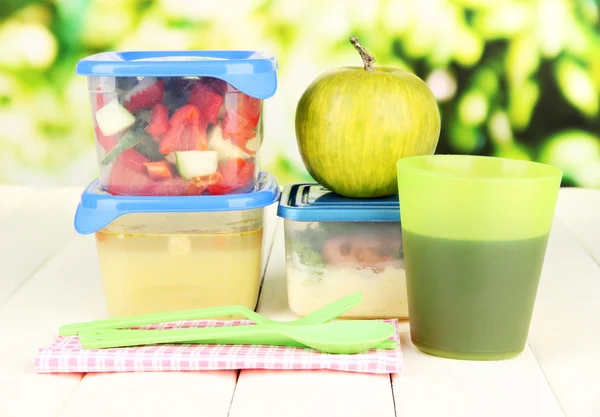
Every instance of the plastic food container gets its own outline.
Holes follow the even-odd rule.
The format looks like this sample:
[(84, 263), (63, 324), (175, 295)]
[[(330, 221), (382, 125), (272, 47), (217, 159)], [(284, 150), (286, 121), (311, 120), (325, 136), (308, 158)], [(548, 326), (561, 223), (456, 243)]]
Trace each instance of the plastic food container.
[(254, 51), (162, 51), (158, 52), (110, 52), (93, 55), (78, 62), (76, 72), (88, 77), (94, 132), (96, 141), (101, 187), (110, 194), (138, 196), (223, 195), (248, 192), (253, 189), (259, 169), (259, 152), (263, 139), (263, 100), (273, 96), (277, 88), (276, 58)]
[(339, 196), (316, 184), (298, 184), (284, 188), (282, 193), (277, 214), (284, 219), (288, 294), (289, 305), (292, 311), (301, 316), (351, 293), (362, 292), (363, 302), (342, 316), (350, 318), (407, 318), (408, 312), (398, 196), (373, 199), (352, 199)]
[(261, 173), (254, 191), (243, 195), (165, 197), (113, 196), (101, 190), (98, 181), (93, 182), (82, 195), (75, 217), (75, 229), (82, 234), (95, 233), (98, 256), (108, 313), (112, 317), (231, 305), (243, 305), (254, 310), (256, 305), (261, 279), (264, 209), (276, 201), (279, 195), (277, 183), (272, 175)]

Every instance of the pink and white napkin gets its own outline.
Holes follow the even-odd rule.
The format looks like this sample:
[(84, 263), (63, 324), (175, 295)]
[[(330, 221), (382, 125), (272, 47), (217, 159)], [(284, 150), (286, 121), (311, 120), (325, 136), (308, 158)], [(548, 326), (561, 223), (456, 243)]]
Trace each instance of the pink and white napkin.
[[(54, 343), (48, 347), (39, 349), (35, 358), (35, 370), (39, 373), (133, 372), (195, 371), (257, 369), (282, 370), (307, 370), (324, 369), (351, 372), (381, 374), (400, 372), (403, 362), (403, 356), (400, 346), (396, 349), (375, 349), (359, 354), (348, 355), (323, 353), (312, 349), (280, 346), (253, 345), (160, 345), (137, 347), (88, 350), (82, 348), (77, 335), (67, 337), (58, 337)], [(254, 324), (250, 321), (240, 320), (225, 321), (217, 320), (199, 320), (144, 326), (139, 328), (146, 329), (194, 328), (247, 325)], [(396, 332), (391, 339), (400, 343), (398, 331), (397, 320), (384, 320), (396, 326)]]

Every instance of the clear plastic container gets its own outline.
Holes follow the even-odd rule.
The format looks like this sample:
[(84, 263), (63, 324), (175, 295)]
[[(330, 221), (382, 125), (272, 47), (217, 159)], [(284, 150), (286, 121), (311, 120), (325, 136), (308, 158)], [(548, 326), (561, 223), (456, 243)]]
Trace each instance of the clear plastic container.
[(400, 218), (397, 196), (374, 199), (351, 199), (339, 196), (316, 184), (298, 184), (284, 188), (279, 204), (278, 215), (284, 219), (287, 280), (289, 305), (292, 311), (302, 316), (342, 297), (357, 292), (362, 292), (363, 302), (341, 316), (348, 318), (407, 318), (408, 312)]
[[(146, 197), (115, 197), (99, 191), (99, 184), (95, 183), (84, 193), (75, 220), (76, 229), (81, 233), (95, 233), (99, 263), (108, 313), (113, 317), (221, 306), (241, 305), (255, 309), (261, 281), (264, 207), (276, 201), (278, 193), (272, 177), (267, 188), (243, 196), (201, 197), (170, 197), (146, 202), (131, 199), (150, 199)], [(221, 201), (202, 204), (202, 199), (221, 199)]]
[(86, 58), (78, 63), (77, 73), (87, 75), (98, 159), (100, 184), (109, 194), (148, 196), (212, 195), (244, 193), (252, 190), (259, 170), (259, 152), (263, 139), (263, 100), (274, 95), (277, 83), (274, 58), (251, 51), (198, 51), (172, 52), (136, 52), (102, 53)]

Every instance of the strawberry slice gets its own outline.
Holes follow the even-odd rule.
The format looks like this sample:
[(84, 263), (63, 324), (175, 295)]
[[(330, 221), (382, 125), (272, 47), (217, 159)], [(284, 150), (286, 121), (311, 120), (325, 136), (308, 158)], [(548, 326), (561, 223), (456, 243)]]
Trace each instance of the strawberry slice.
[[(140, 173), (146, 173), (146, 170), (144, 166), (145, 163), (149, 162), (149, 159), (139, 153), (132, 148), (131, 148), (124, 151), (118, 158), (119, 162), (115, 161), (115, 165), (119, 163), (124, 165), (133, 170)], [(106, 152), (110, 152), (117, 144), (119, 140), (116, 136), (107, 136), (102, 133), (99, 127), (95, 127), (96, 137), (98, 142)]]
[(254, 163), (247, 161), (241, 158), (235, 158), (219, 163), (218, 172), (222, 176), (221, 180), (213, 184), (208, 185), (208, 190), (211, 195), (221, 195), (229, 193), (233, 191), (248, 191), (254, 185), (253, 183), (255, 167)]
[(128, 167), (121, 154), (117, 159), (114, 164), (109, 178), (109, 182), (106, 188), (107, 192), (114, 195), (160, 196), (179, 196), (184, 195), (189, 186), (189, 182), (180, 178), (171, 178), (160, 181), (154, 181), (146, 175), (140, 173)]
[(207, 128), (206, 123), (200, 120), (200, 112), (197, 106), (189, 104), (180, 107), (171, 117), (168, 130), (161, 136), (159, 150), (162, 154), (166, 154), (177, 151), (198, 150), (204, 150), (208, 149)]
[(135, 113), (143, 109), (150, 108), (154, 105), (161, 102), (163, 100), (164, 92), (164, 81), (151, 77), (146, 77), (139, 82), (125, 97), (123, 105), (130, 113)]
[(149, 177), (153, 180), (158, 181), (173, 178), (172, 166), (165, 160), (159, 160), (161, 161), (149, 162), (144, 163), (144, 167), (146, 168)]
[(253, 128), (256, 128), (260, 117), (261, 109), (261, 100), (247, 95), (242, 93), (238, 93), (238, 105), (237, 112), (245, 117), (250, 123)]
[(129, 168), (139, 173), (145, 174), (146, 172), (145, 164), (150, 163), (149, 159), (145, 157), (136, 151), (132, 147), (122, 153), (119, 157), (122, 158), (123, 164)]
[(123, 153), (114, 162), (110, 173), (109, 180), (106, 190), (109, 193), (115, 195), (137, 195), (143, 188), (152, 184), (152, 180), (146, 175), (129, 167), (129, 162)]
[(223, 97), (208, 86), (203, 84), (196, 84), (188, 97), (188, 102), (196, 106), (200, 110), (201, 118), (208, 123), (217, 124), (217, 118), (220, 109), (224, 101)]
[(223, 180), (223, 176), (218, 172), (205, 176), (197, 177), (192, 178), (189, 186), (186, 191), (186, 195), (200, 195), (204, 193), (208, 188), (208, 187), (219, 183)]
[(223, 119), (221, 126), (223, 139), (230, 139), (238, 146), (245, 148), (246, 142), (256, 136), (256, 132), (246, 117), (235, 112), (228, 111)]
[(159, 137), (168, 130), (169, 126), (169, 119), (168, 108), (164, 105), (159, 103), (153, 106), (151, 112), (151, 119), (149, 124), (145, 130), (151, 135), (155, 138)]
[(153, 181), (140, 189), (136, 195), (143, 196), (180, 196), (185, 195), (189, 185), (189, 181), (181, 178), (173, 178), (160, 181)]

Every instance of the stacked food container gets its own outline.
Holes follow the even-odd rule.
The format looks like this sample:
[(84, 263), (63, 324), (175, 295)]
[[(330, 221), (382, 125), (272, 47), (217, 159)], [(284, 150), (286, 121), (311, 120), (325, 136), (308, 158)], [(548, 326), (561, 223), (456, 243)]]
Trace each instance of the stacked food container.
[(263, 237), (264, 209), (279, 198), (279, 189), (274, 176), (260, 171), (260, 149), (263, 139), (263, 100), (273, 96), (277, 87), (276, 62), (273, 57), (254, 51), (180, 51), (176, 52), (138, 52), (102, 53), (80, 60), (76, 73), (88, 76), (88, 80), (100, 175), (83, 193), (75, 217), (75, 229), (82, 234), (95, 233), (101, 271), (109, 316), (120, 316), (230, 305), (242, 305), (254, 309), (260, 285)]
[(290, 308), (297, 314), (301, 316), (351, 293), (362, 292), (363, 302), (346, 313), (341, 317), (352, 318), (406, 318), (408, 313), (398, 197), (394, 196), (371, 199), (361, 199), (347, 198), (334, 193), (317, 184), (296, 184), (284, 188), (278, 208), (278, 215), (284, 218), (288, 295)]

